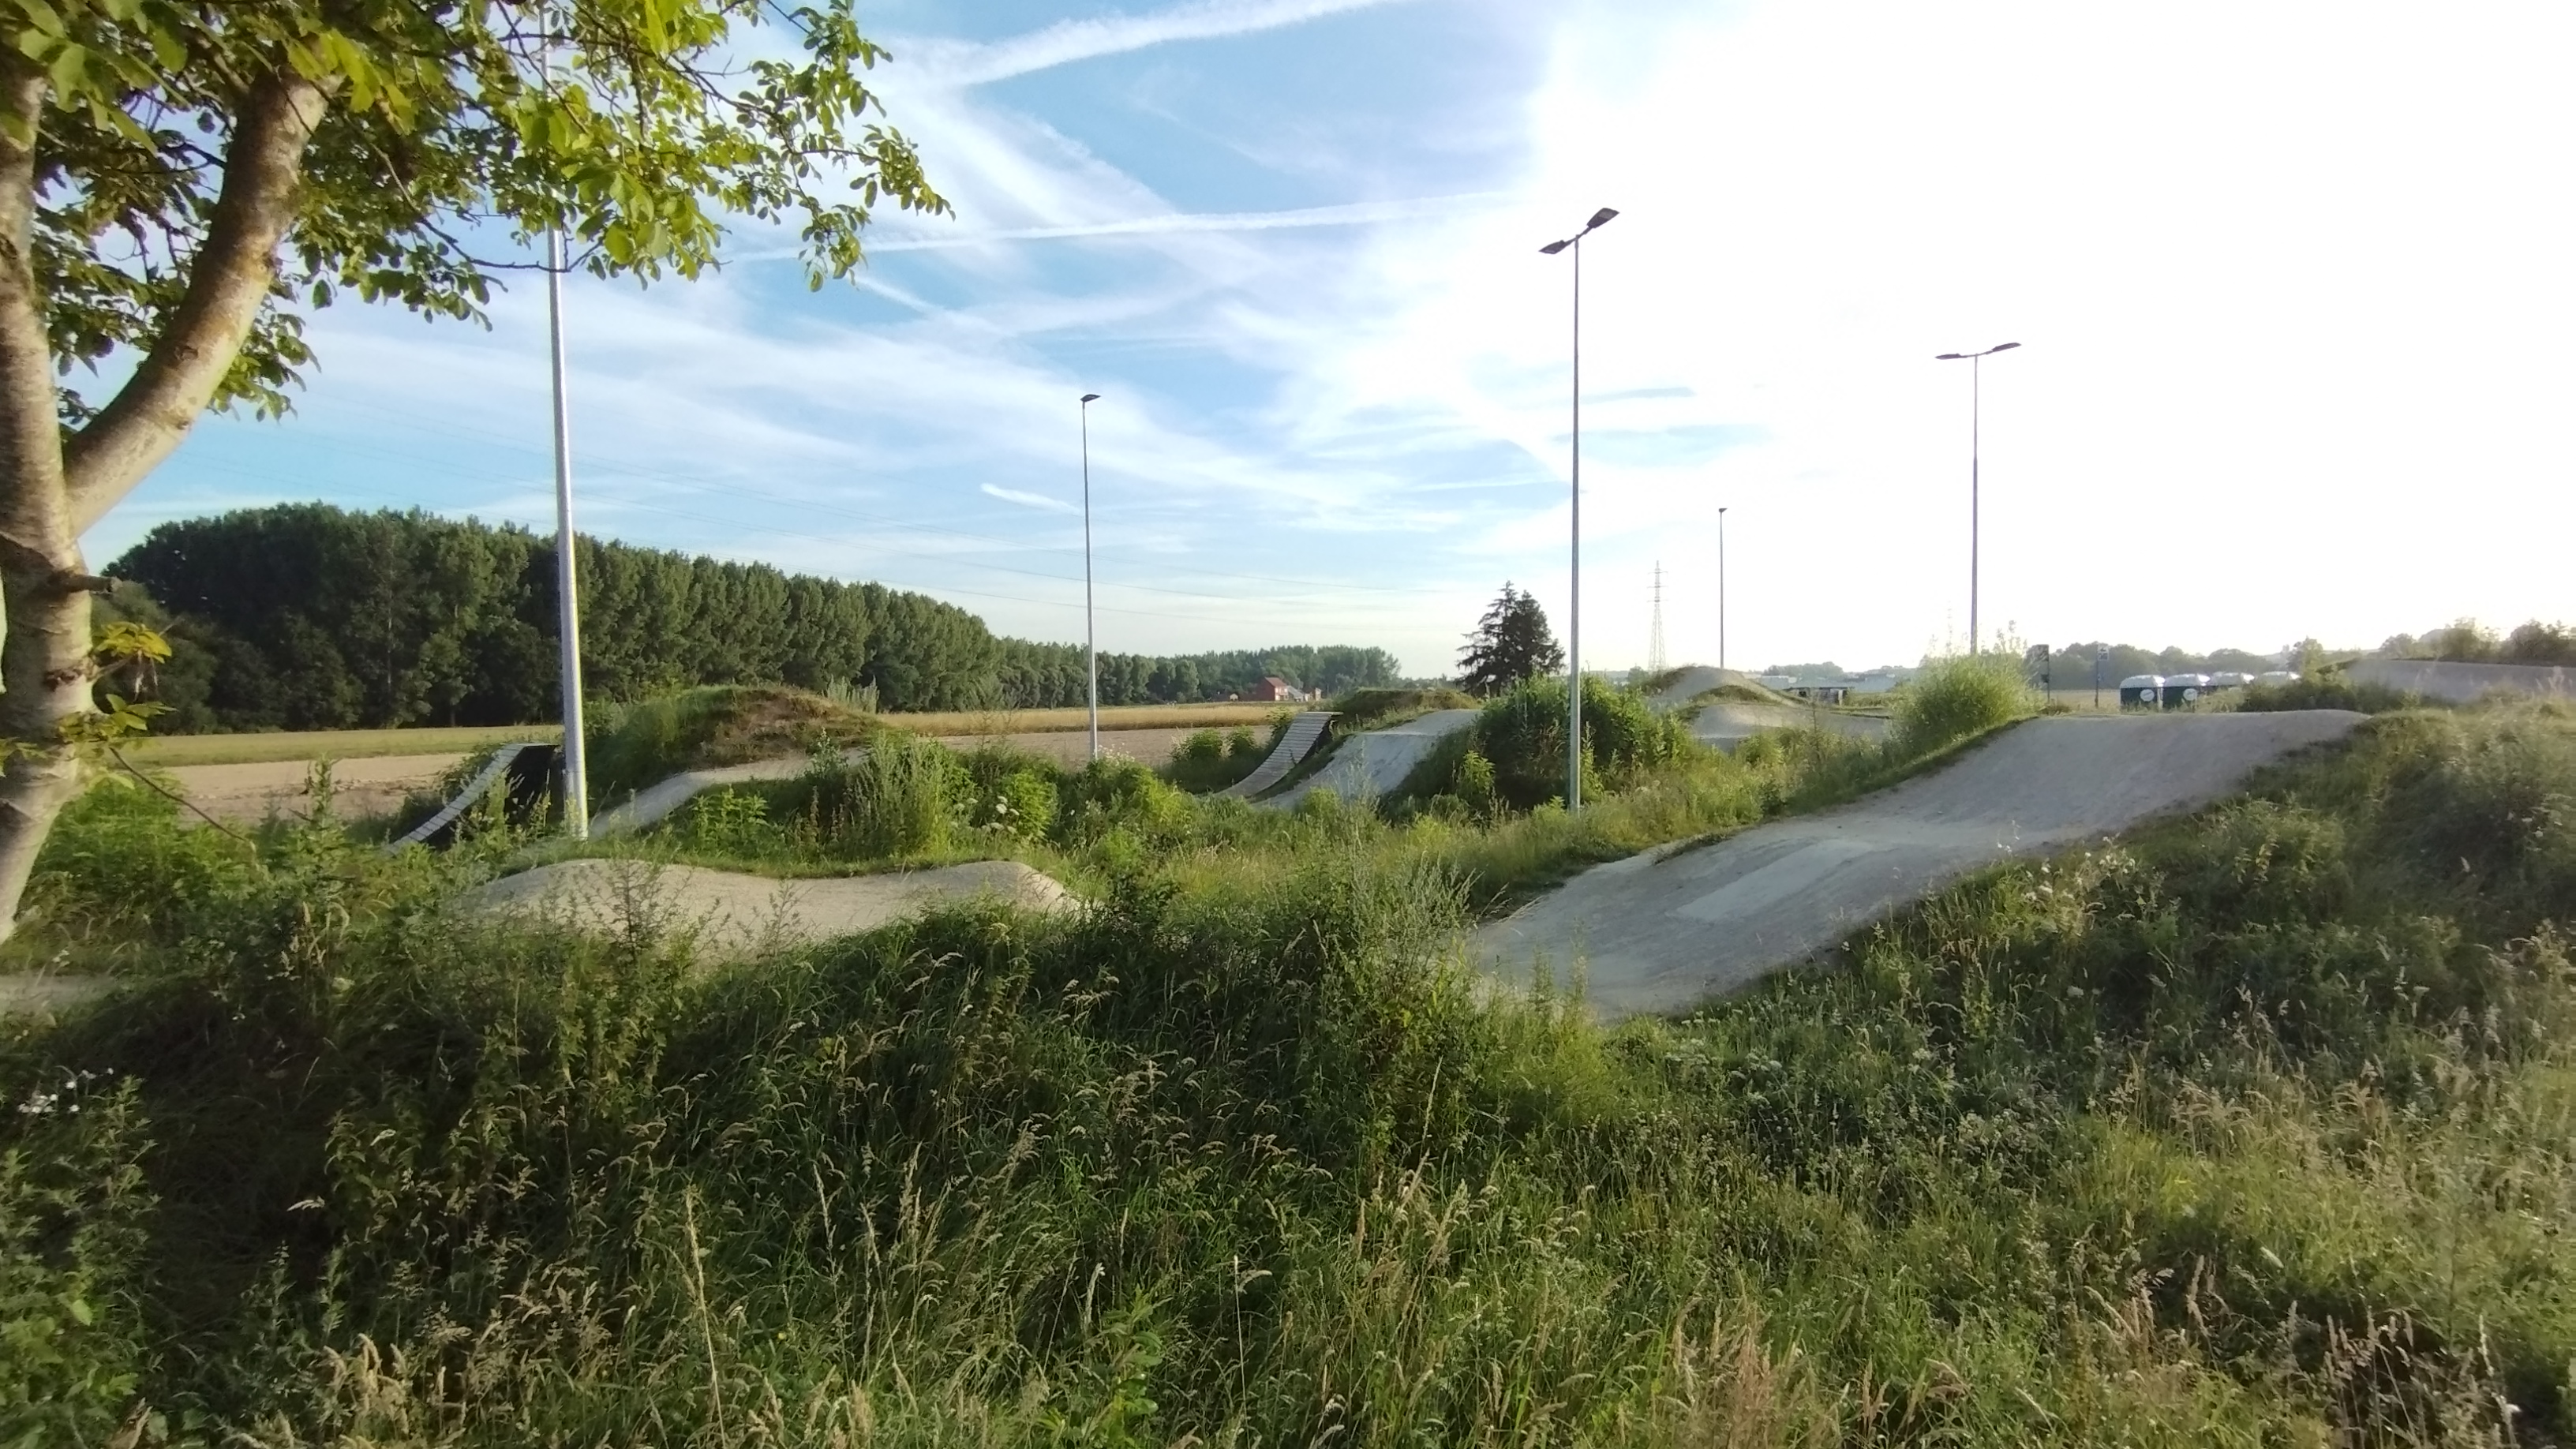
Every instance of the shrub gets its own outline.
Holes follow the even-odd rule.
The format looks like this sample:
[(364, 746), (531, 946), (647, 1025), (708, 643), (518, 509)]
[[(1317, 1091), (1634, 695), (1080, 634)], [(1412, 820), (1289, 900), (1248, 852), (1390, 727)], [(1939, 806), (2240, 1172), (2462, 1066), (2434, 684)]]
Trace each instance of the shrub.
[[(1267, 753), (1269, 747), (1262, 744), (1258, 735), (1249, 726), (1237, 726), (1228, 733), (1226, 744), (1228, 757), (1232, 759), (1250, 759), (1256, 762)], [(1273, 730), (1273, 739), (1284, 733), (1284, 725)]]
[(2227, 701), (2235, 710), (2257, 712), (2321, 709), (2340, 709), (2373, 714), (2392, 712), (2423, 702), (2387, 685), (2355, 681), (2338, 668), (2307, 673), (2297, 680), (2281, 684), (2250, 684)]
[(1897, 751), (1917, 757), (2037, 712), (2042, 700), (2026, 679), (2020, 660), (1995, 653), (1954, 657), (1933, 663), (1907, 684), (1895, 703), (1893, 740)]
[(845, 753), (835, 749), (818, 749), (802, 781), (824, 840), (856, 858), (891, 858), (944, 850), (973, 781), (955, 755), (935, 742), (900, 732), (886, 731), (863, 752)]
[[(1473, 745), (1490, 764), (1496, 797), (1516, 808), (1528, 808), (1562, 796), (1566, 769), (1565, 726), (1567, 695), (1562, 680), (1528, 680), (1486, 704), (1475, 725)], [(1598, 679), (1585, 679), (1583, 776), (1587, 790), (1618, 787), (1645, 771), (1676, 759), (1691, 746), (1681, 721), (1650, 709), (1641, 696), (1612, 688)]]
[[(1227, 741), (1222, 733), (1214, 729), (1200, 729), (1188, 736), (1175, 752), (1175, 758), (1196, 763), (1211, 763), (1224, 758), (1227, 753)], [(1247, 736), (1249, 731), (1238, 731)]]
[(1059, 794), (1056, 837), (1070, 844), (1085, 844), (1098, 841), (1113, 830), (1124, 829), (1148, 839), (1173, 839), (1185, 831), (1192, 807), (1188, 796), (1139, 763), (1109, 754), (1089, 761), (1081, 771), (1066, 776)]

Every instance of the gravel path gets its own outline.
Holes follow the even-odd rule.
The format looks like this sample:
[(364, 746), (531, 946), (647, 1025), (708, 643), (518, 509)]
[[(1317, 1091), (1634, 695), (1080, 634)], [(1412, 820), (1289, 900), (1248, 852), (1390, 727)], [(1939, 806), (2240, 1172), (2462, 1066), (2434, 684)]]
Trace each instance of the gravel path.
[(2343, 737), (2363, 716), (2339, 710), (2288, 713), (2046, 718), (2021, 724), (1938, 771), (1827, 813), (1762, 825), (1708, 847), (1658, 850), (1594, 868), (1519, 913), (1472, 933), (1469, 952), (1488, 972), (1518, 982), (1543, 958), (1561, 981), (1578, 957), (1584, 964), (1588, 1000), (1602, 1017), (1683, 1009), (1831, 947), (1891, 911), (1997, 860), (2048, 852), (2117, 832), (2157, 814), (2198, 808), (2231, 793), (2251, 771), (2300, 748)]
[(584, 930), (611, 934), (634, 922), (697, 930), (699, 944), (721, 958), (748, 955), (762, 948), (807, 943), (868, 931), (936, 906), (988, 897), (1029, 910), (1049, 912), (1074, 908), (1075, 899), (1051, 878), (1019, 862), (995, 861), (858, 877), (788, 880), (686, 866), (585, 858), (549, 865), (491, 882), (458, 900), (466, 911), (503, 913), (562, 921)]

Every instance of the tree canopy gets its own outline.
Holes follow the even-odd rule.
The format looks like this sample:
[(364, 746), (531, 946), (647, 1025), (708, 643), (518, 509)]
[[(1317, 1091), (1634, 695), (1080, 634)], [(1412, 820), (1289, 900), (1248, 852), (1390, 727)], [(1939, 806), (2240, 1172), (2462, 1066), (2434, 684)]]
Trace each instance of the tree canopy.
[[(162, 727), (182, 731), (522, 723), (554, 717), (558, 663), (553, 540), (521, 530), (410, 512), (357, 513), (302, 503), (162, 524), (107, 569), (123, 584), (97, 617), (101, 637), (121, 622), (149, 624), (170, 636), (172, 658), (158, 665), (152, 698), (171, 707)], [(816, 690), (863, 687), (893, 710), (1069, 706), (1086, 699), (1082, 646), (997, 638), (974, 613), (918, 593), (582, 537), (584, 682), (598, 698), (627, 701), (698, 684), (783, 683)], [(1101, 697), (1105, 704), (1188, 702), (1240, 691), (1267, 673), (1334, 691), (1394, 681), (1397, 661), (1380, 649), (1286, 646), (1185, 656), (1101, 655)]]
[(1564, 670), (1565, 658), (1536, 599), (1506, 582), (1499, 596), (1480, 619), (1461, 653), (1459, 687), (1469, 693), (1484, 697), (1500, 693), (1525, 680)]

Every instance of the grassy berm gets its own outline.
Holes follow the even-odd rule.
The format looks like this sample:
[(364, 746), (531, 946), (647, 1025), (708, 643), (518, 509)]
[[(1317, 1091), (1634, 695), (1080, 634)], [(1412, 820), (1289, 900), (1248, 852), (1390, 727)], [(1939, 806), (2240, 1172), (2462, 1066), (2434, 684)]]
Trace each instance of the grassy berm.
[[(63, 827), (15, 961), (111, 962), (134, 983), (120, 1000), (0, 1046), (0, 1444), (406, 1445), (1311, 1444), (2550, 1444), (2576, 1440), (2576, 1001), (2576, 717), (2532, 708), (2379, 715), (2346, 746), (2264, 776), (2249, 797), (2062, 860), (1988, 872), (1859, 940), (1843, 964), (1792, 973), (1684, 1019), (1595, 1028), (1571, 1001), (1497, 1002), (1457, 968), (1450, 933), (1504, 862), (1604, 847), (1548, 809), (1500, 819), (1218, 809), (1145, 844), (1120, 823), (1063, 856), (1107, 884), (1095, 910), (1044, 921), (974, 911), (716, 972), (644, 909), (617, 941), (457, 923), (436, 909), (479, 865), (365, 855), (316, 830), (271, 831), (257, 854), (128, 794), (88, 800)], [(1749, 764), (1688, 756), (1617, 788), (1582, 828), (1679, 832), (1795, 797), (1794, 749)]]

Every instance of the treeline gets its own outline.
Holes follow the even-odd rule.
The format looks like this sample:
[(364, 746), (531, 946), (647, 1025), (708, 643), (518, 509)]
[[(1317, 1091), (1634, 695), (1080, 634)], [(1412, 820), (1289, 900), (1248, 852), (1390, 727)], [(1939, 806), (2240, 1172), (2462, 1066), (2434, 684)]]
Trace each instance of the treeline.
[[(320, 504), (295, 504), (163, 524), (105, 570), (122, 583), (99, 617), (150, 622), (171, 637), (175, 657), (159, 671), (156, 696), (172, 710), (157, 727), (175, 732), (520, 723), (551, 718), (557, 711), (556, 571), (553, 540), (522, 529), (406, 512), (355, 513)], [(634, 700), (697, 684), (774, 683), (869, 697), (889, 711), (1078, 705), (1085, 698), (1082, 648), (994, 637), (976, 614), (919, 594), (583, 537), (577, 543), (585, 688), (594, 699)], [(1382, 650), (1295, 647), (1177, 657), (1102, 655), (1102, 703), (1182, 702), (1240, 692), (1267, 674), (1327, 691), (1394, 680), (1396, 661)]]
[(2459, 662), (2576, 666), (2576, 629), (2564, 624), (2543, 624), (2534, 620), (2501, 635), (2468, 618), (2419, 636), (2400, 634), (2384, 640), (2378, 652), (2388, 657)]

